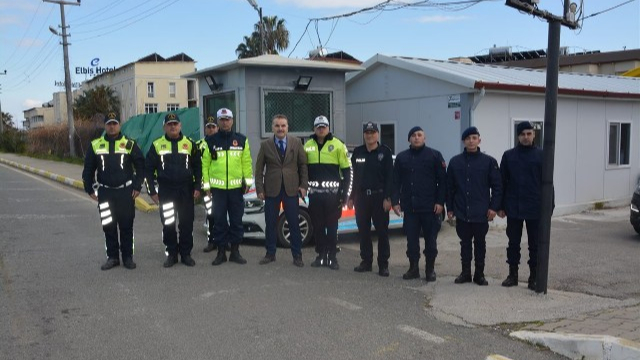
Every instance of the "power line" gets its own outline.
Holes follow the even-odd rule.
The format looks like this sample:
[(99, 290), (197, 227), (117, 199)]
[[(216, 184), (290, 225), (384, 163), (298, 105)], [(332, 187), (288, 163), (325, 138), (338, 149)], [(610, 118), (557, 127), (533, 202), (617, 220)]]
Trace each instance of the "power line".
[(33, 15), (26, 30), (21, 39), (16, 46), (16, 47), (12, 53), (8, 58), (4, 64), (3, 66), (6, 66), (11, 59), (15, 54), (20, 46), (20, 45), (26, 36), (31, 27), (36, 16), (39, 11), (40, 7), (42, 4), (42, 2), (40, 2), (37, 9), (36, 10)]
[[(112, 8), (120, 3), (125, 0), (117, 0), (99, 9), (84, 15), (76, 19), (70, 20), (70, 22), (73, 22), (82, 20), (94, 16), (92, 15), (97, 15), (105, 13), (108, 10)], [(80, 24), (76, 24), (76, 26), (78, 25)]]
[(584, 17), (583, 16), (582, 20), (590, 18), (613, 10), (622, 6), (630, 3), (635, 1), (637, 0), (629, 0), (614, 6), (598, 12), (592, 14)]

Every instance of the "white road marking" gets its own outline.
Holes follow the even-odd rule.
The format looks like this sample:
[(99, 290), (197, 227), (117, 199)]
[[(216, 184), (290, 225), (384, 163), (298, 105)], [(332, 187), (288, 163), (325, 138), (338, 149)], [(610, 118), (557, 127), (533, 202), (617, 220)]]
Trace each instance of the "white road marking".
[(200, 297), (205, 298), (209, 298), (216, 295), (222, 294), (226, 294), (235, 293), (239, 291), (239, 289), (223, 289), (225, 290), (220, 290), (216, 291), (208, 292), (200, 295)]
[(98, 203), (92, 199), (87, 195), (82, 196), (82, 195), (78, 193), (79, 189), (71, 190), (66, 187), (55, 182), (53, 184), (51, 181), (36, 175), (33, 175), (10, 166), (0, 163), (0, 166), (4, 167), (43, 183), (47, 184), (53, 188), (64, 191), (70, 194), (83, 200), (88, 201), (92, 203)]
[(346, 301), (336, 298), (330, 297), (332, 298), (327, 298), (328, 301), (335, 304), (343, 307), (349, 310), (355, 311), (363, 309), (362, 308), (362, 307)]
[(437, 344), (441, 344), (445, 342), (445, 339), (442, 338), (420, 329), (407, 325), (398, 325), (397, 328), (401, 331), (414, 336), (422, 339), (426, 341), (432, 342)]

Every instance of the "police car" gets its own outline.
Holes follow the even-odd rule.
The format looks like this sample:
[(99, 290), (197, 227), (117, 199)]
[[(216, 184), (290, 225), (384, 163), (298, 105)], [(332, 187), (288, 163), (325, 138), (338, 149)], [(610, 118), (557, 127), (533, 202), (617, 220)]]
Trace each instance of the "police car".
[(630, 207), (630, 220), (631, 224), (637, 233), (640, 234), (640, 180), (633, 195)]
[[(265, 233), (266, 227), (264, 213), (264, 201), (258, 198), (254, 187), (248, 193), (244, 195), (244, 214), (243, 219), (244, 237), (251, 239), (266, 239)], [(304, 199), (299, 198), (299, 223), (302, 236), (302, 246), (308, 245), (313, 240), (313, 228), (310, 216), (308, 210), (308, 197)], [(339, 221), (338, 228), (338, 234), (357, 232), (357, 227), (355, 217), (355, 210), (350, 210), (345, 206), (342, 211), (342, 215)], [(289, 226), (282, 210), (278, 217), (276, 229), (277, 229), (277, 240), (279, 245), (283, 247), (290, 247), (290, 237)], [(391, 210), (389, 226), (390, 229), (402, 227), (403, 219), (397, 216)]]

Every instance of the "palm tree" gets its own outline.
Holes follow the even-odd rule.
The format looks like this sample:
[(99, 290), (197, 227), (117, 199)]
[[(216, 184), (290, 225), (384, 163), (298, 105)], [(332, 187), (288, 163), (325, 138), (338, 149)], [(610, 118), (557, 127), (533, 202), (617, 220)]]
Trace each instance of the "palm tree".
[(94, 89), (91, 89), (79, 96), (74, 103), (74, 116), (86, 119), (90, 119), (95, 115), (99, 113), (106, 114), (110, 112), (114, 112), (118, 113), (120, 109), (120, 100), (114, 90), (104, 85), (100, 85)]
[(261, 31), (260, 33), (261, 26), (264, 26), (263, 34), (264, 40), (264, 54), (277, 54), (281, 51), (285, 50), (289, 45), (289, 32), (286, 28), (284, 19), (280, 19), (276, 16), (263, 16), (262, 21), (254, 24), (254, 31), (250, 37), (244, 36), (244, 42), (238, 45), (236, 52), (238, 58), (244, 58), (257, 56), (261, 55)]
[(249, 37), (244, 35), (244, 42), (238, 45), (236, 49), (236, 54), (239, 59), (253, 57), (261, 55), (260, 50), (260, 34), (255, 32)]

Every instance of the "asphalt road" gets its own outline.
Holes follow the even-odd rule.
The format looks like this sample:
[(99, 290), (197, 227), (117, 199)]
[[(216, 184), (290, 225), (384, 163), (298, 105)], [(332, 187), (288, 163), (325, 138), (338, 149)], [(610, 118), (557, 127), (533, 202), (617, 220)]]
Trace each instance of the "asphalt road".
[(308, 266), (314, 256), (312, 248), (304, 249), (305, 268), (294, 268), (287, 250), (279, 249), (277, 262), (266, 266), (257, 265), (265, 250), (256, 243), (240, 247), (249, 264), (243, 266), (227, 263), (215, 268), (210, 265), (213, 255), (200, 252), (206, 241), (200, 227), (196, 225), (194, 257), (198, 265), (191, 269), (179, 264), (170, 269), (161, 268), (164, 257), (158, 214), (136, 213), (135, 240), (137, 269), (132, 271), (119, 267), (109, 271), (98, 269), (105, 259), (103, 240), (95, 203), (79, 191), (0, 165), (0, 341), (0, 359), (223, 359), (483, 359), (490, 354), (500, 354), (515, 359), (561, 359), (557, 355), (511, 339), (488, 327), (460, 327), (436, 320), (425, 311), (428, 302), (422, 289), (427, 286), (422, 280), (404, 281), (399, 278), (405, 266), (403, 262), (393, 265), (391, 278), (381, 278), (374, 274), (356, 274), (351, 270), (360, 259), (347, 241), (340, 255), (342, 270), (315, 269)]

